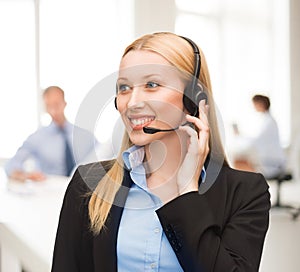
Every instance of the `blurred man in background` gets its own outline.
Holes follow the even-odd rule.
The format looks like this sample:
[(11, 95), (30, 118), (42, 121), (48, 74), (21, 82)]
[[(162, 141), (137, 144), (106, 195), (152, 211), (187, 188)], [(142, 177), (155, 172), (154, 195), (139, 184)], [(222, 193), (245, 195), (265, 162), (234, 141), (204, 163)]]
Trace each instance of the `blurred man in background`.
[[(85, 157), (90, 154), (98, 143), (94, 136), (87, 131), (75, 126), (66, 120), (64, 111), (66, 106), (64, 92), (59, 86), (51, 86), (44, 90), (43, 99), (47, 113), (51, 116), (52, 120), (49, 126), (40, 128), (26, 139), (23, 144), (5, 166), (5, 170), (9, 178), (23, 181), (28, 180), (38, 181), (46, 179), (46, 175), (58, 175), (67, 176), (71, 175), (76, 165), (81, 161), (85, 161)], [(76, 136), (76, 145), (72, 145), (75, 134)], [(75, 162), (74, 153), (77, 157)]]

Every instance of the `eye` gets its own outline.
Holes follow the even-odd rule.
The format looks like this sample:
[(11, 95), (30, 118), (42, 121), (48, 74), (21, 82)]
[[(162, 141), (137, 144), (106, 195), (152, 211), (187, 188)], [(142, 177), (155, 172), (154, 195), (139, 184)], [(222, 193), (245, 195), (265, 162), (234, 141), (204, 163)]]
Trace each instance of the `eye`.
[(122, 93), (123, 92), (128, 91), (132, 88), (128, 85), (124, 84), (119, 84), (117, 87), (118, 93)]
[(151, 89), (156, 88), (160, 86), (158, 83), (151, 81), (150, 81), (146, 83), (146, 88), (147, 88)]

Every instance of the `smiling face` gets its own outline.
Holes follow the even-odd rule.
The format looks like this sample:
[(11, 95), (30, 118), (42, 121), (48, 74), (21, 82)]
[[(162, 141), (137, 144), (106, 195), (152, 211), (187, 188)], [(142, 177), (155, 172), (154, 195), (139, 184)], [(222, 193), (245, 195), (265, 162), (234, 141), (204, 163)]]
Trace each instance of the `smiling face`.
[(151, 127), (163, 129), (168, 129), (176, 127), (184, 122), (183, 105), (182, 99), (183, 95), (184, 83), (181, 79), (179, 72), (164, 58), (160, 54), (145, 50), (134, 50), (127, 53), (121, 61), (119, 75), (117, 82), (118, 95), (117, 96), (117, 105), (130, 138), (133, 143), (137, 145), (144, 145), (150, 143), (155, 140), (161, 139), (174, 132), (161, 132), (151, 135), (143, 132), (143, 127)]

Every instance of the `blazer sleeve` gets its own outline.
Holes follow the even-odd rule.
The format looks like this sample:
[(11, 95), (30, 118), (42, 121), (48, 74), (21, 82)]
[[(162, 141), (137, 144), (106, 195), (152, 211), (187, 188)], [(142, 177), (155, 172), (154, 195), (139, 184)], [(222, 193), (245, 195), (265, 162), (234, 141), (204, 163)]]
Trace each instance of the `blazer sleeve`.
[(91, 271), (93, 270), (88, 268), (93, 264), (92, 260), (86, 260), (88, 257), (87, 252), (92, 252), (87, 248), (90, 246), (88, 242), (90, 238), (86, 228), (87, 220), (87, 198), (88, 188), (84, 182), (78, 169), (77, 169), (67, 188), (64, 198), (60, 214), (54, 249), (51, 272), (68, 272)]
[[(212, 192), (209, 191), (202, 195), (197, 192), (191, 192), (178, 197), (165, 205), (157, 211), (157, 213), (165, 233), (184, 271), (223, 272), (237, 271), (246, 272), (258, 271), (265, 237), (269, 221), (270, 197), (267, 185), (263, 175), (250, 173), (246, 177), (245, 182), (240, 182), (235, 186), (227, 186), (215, 184), (216, 187), (222, 187), (223, 189), (219, 191), (211, 188)], [(216, 182), (222, 184), (223, 179)]]

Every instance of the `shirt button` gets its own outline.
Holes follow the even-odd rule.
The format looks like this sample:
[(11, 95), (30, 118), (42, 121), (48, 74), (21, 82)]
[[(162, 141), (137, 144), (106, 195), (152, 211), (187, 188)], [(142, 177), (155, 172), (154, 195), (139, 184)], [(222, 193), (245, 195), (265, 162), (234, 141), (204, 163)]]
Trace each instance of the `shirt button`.
[(151, 263), (150, 265), (151, 269), (155, 269), (156, 267), (156, 263)]
[(158, 234), (160, 231), (160, 229), (159, 228), (155, 228), (154, 231), (154, 233)]

